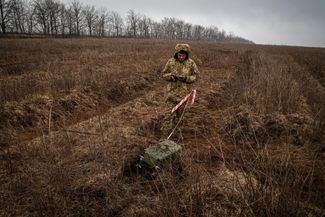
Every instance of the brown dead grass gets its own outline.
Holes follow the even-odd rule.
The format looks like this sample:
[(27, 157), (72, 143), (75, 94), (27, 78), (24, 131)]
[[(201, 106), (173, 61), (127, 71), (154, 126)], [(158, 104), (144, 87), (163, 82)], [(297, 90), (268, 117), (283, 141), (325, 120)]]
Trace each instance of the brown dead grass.
[(221, 44), (190, 42), (193, 48), (192, 57), (198, 64), (201, 72), (200, 79), (197, 83), (198, 99), (185, 115), (182, 144), (184, 148), (179, 159), (158, 171), (154, 178), (150, 174), (155, 171), (134, 171), (134, 163), (146, 147), (160, 140), (160, 128), (164, 106), (164, 83), (160, 80), (162, 66), (172, 54), (175, 42), (155, 40), (111, 39), (1, 39), (0, 48), (0, 123), (0, 201), (0, 216), (248, 216), (323, 216), (325, 211), (324, 166), (324, 86), (322, 77), (324, 49), (319, 49)]

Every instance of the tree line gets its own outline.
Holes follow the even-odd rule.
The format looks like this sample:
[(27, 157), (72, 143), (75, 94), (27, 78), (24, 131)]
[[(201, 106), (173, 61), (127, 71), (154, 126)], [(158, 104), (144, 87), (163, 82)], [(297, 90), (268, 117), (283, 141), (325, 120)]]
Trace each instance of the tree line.
[(228, 33), (215, 26), (207, 27), (200, 25), (195, 25), (180, 19), (174, 18), (163, 18), (159, 23), (143, 14), (137, 13), (133, 10), (129, 10), (125, 19), (117, 11), (109, 11), (103, 8), (98, 9), (91, 5), (83, 5), (79, 0), (74, 0), (68, 4), (61, 3), (59, 0), (0, 0), (0, 26), (1, 24), (0, 34), (16, 33), (33, 34), (42, 34), (52, 36), (85, 36), (108, 37), (128, 37), (190, 40), (227, 41), (245, 43), (253, 43), (241, 37), (236, 36), (232, 33)]

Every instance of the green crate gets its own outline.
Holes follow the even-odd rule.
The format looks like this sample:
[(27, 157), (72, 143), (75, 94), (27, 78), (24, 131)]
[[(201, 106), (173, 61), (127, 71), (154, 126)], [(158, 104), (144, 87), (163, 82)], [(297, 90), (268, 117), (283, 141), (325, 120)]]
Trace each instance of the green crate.
[(181, 149), (181, 146), (174, 142), (170, 140), (165, 140), (157, 144), (151, 146), (146, 149), (143, 157), (143, 161), (151, 167), (162, 166), (168, 161), (177, 157)]

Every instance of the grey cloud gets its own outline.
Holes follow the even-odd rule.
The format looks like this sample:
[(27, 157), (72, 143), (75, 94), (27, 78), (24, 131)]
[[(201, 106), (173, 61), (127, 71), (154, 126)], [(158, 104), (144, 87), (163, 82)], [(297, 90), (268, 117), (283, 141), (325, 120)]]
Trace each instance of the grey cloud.
[[(269, 44), (282, 44), (308, 46), (318, 46), (325, 47), (325, 24), (325, 1), (323, 0), (261, 0), (240, 0), (236, 1), (218, 0), (192, 0), (182, 1), (166, 0), (162, 1), (142, 0), (133, 1), (129, 0), (110, 1), (100, 0), (88, 1), (88, 4), (93, 4), (98, 8), (105, 7), (109, 10), (114, 10), (125, 16), (128, 9), (133, 9), (137, 12), (147, 15), (159, 21), (164, 17), (175, 17), (196, 24), (200, 24), (206, 26), (214, 25), (228, 31), (232, 31), (237, 35), (241, 36), (258, 43)], [(88, 0), (80, 0), (85, 4)]]

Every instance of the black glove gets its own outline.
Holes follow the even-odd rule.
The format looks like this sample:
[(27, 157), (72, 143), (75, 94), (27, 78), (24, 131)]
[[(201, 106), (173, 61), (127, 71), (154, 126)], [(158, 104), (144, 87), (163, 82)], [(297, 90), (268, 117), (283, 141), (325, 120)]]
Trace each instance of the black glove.
[(182, 82), (186, 82), (186, 76), (184, 75), (178, 75), (176, 76), (178, 80)]

